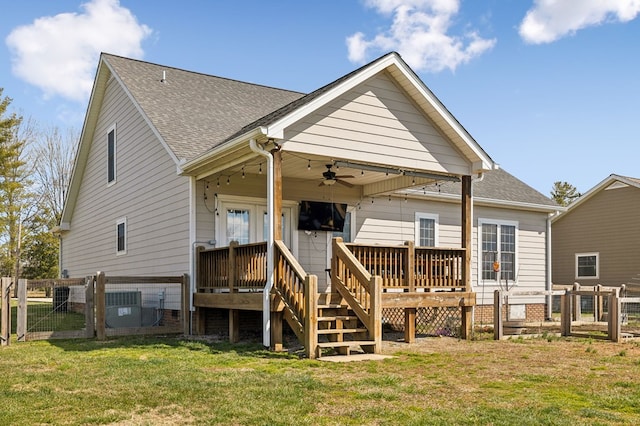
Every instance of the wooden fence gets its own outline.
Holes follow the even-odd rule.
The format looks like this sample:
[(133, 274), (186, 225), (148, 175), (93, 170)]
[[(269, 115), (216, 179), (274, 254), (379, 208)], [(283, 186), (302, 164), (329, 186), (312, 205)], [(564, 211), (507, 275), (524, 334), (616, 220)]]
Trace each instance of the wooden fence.
[[(189, 311), (190, 287), (188, 275), (159, 277), (107, 276), (99, 271), (96, 275), (78, 279), (34, 280), (19, 280), (17, 304), (15, 311), (16, 324), (15, 331), (17, 341), (63, 338), (93, 338), (104, 339), (108, 336), (140, 334), (189, 333)], [(1, 333), (3, 345), (9, 345), (11, 334), (11, 278), (2, 278)]]

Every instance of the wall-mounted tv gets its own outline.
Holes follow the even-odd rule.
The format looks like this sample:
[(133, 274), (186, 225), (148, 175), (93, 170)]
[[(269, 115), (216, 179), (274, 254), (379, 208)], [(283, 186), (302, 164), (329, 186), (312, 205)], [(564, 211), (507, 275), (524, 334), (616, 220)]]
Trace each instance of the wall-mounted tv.
[(305, 201), (300, 202), (300, 208), (298, 220), (298, 230), (315, 231), (332, 231), (343, 232), (344, 225), (347, 208), (347, 204), (325, 202)]

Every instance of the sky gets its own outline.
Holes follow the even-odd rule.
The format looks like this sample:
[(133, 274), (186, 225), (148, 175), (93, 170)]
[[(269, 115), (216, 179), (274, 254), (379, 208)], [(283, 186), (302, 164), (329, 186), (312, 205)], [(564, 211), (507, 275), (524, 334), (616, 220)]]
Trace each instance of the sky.
[(640, 178), (640, 141), (635, 126), (640, 120), (640, 0), (240, 0), (230, 1), (188, 0), (179, 2), (166, 0), (30, 0), (3, 2), (0, 20), (0, 86), (12, 101), (10, 110), (45, 127), (81, 129), (101, 51), (174, 67), (305, 93), (315, 90), (390, 51), (397, 51), (494, 161), (504, 169), (547, 196), (556, 181), (568, 182), (584, 193), (612, 174)]

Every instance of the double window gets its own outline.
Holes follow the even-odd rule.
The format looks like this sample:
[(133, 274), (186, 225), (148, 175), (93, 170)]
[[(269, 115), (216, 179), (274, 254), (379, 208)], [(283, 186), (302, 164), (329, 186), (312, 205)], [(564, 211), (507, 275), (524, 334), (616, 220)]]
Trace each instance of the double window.
[(480, 267), (482, 280), (503, 280), (516, 281), (517, 232), (517, 222), (495, 221), (484, 219), (479, 219), (479, 239), (481, 258), (481, 263)]

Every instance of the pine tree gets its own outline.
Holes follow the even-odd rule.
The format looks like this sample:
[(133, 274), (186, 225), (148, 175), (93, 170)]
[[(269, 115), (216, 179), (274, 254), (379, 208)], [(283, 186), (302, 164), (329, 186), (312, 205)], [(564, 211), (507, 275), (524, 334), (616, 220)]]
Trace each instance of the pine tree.
[(567, 182), (555, 181), (553, 187), (553, 189), (550, 194), (552, 199), (557, 202), (561, 206), (567, 206), (576, 199), (581, 196), (576, 187), (572, 185)]

